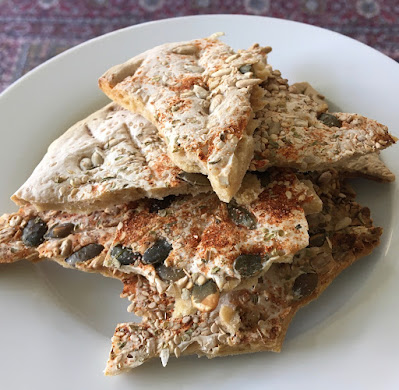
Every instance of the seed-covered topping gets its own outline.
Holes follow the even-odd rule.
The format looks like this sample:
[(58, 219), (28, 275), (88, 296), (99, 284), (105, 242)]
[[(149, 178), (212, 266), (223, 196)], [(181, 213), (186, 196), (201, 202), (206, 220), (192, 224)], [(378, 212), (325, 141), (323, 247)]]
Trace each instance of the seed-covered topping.
[[(143, 258), (127, 271), (138, 273), (148, 278), (151, 284), (167, 288), (167, 283), (163, 284), (154, 269), (156, 263), (184, 270), (188, 276), (199, 274), (216, 282), (220, 291), (229, 290), (245, 276), (261, 269), (264, 273), (273, 263), (284, 261), (299, 250), (308, 246), (309, 240), (305, 215), (298, 200), (298, 193), (303, 195), (300, 202), (307, 202), (304, 191), (308, 189), (291, 174), (271, 171), (272, 184), (248, 205), (237, 205), (236, 201), (230, 205), (220, 201), (215, 194), (202, 194), (194, 196), (178, 196), (168, 208), (154, 213), (147, 212), (151, 201), (147, 199), (137, 202), (120, 223), (111, 248), (119, 244), (142, 254)], [(234, 265), (237, 257), (244, 254), (261, 256), (261, 261), (255, 257), (259, 264), (253, 264), (253, 258), (249, 264), (250, 270), (242, 271), (243, 276), (236, 270), (246, 265), (239, 264), (241, 260), (249, 260), (244, 258), (239, 260), (235, 269)], [(120, 265), (109, 255), (104, 266), (119, 269)], [(286, 194), (288, 187), (292, 192), (292, 197), (288, 200)]]
[(159, 200), (153, 200), (150, 206), (149, 211), (151, 213), (155, 213), (161, 210), (168, 208), (171, 204), (175, 198), (175, 196), (171, 195), (172, 196), (168, 196), (163, 199)]
[(44, 236), (48, 229), (46, 223), (38, 217), (28, 220), (28, 222), (23, 231), (22, 236), (22, 240), (25, 245), (32, 247), (36, 247), (41, 244), (44, 240)]
[(207, 282), (201, 285), (194, 284), (192, 291), (192, 301), (194, 306), (201, 311), (208, 312), (213, 310), (217, 307), (219, 299), (219, 294), (217, 286), (215, 282), (209, 279)]
[(154, 244), (145, 251), (142, 260), (143, 264), (156, 264), (164, 262), (173, 248), (171, 244), (165, 239), (161, 238), (161, 239), (157, 240)]
[(236, 225), (243, 226), (251, 230), (255, 229), (257, 225), (256, 217), (249, 211), (246, 208), (229, 203), (227, 206), (229, 216)]
[(259, 255), (245, 254), (241, 254), (243, 255), (238, 256), (234, 263), (234, 269), (244, 278), (253, 276), (263, 268), (262, 263), (262, 257)]
[(310, 235), (309, 242), (309, 247), (322, 247), (326, 239), (326, 234), (324, 233), (318, 233), (311, 236)]
[(119, 261), (120, 265), (128, 265), (133, 263), (137, 260), (141, 260), (142, 257), (140, 253), (136, 252), (133, 252), (131, 248), (125, 247), (121, 245), (117, 245), (112, 248), (112, 249), (110, 253), (112, 257)]
[(342, 125), (342, 121), (340, 120), (335, 116), (331, 114), (327, 113), (322, 113), (318, 118), (319, 120), (327, 126), (332, 127), (336, 127), (340, 128)]
[(64, 238), (66, 237), (73, 232), (75, 225), (72, 223), (64, 223), (62, 224), (58, 224), (50, 228), (49, 232), (46, 234), (46, 238)]
[(184, 277), (185, 275), (184, 270), (173, 267), (168, 267), (164, 264), (160, 264), (155, 266), (156, 271), (159, 277), (163, 280), (167, 282), (172, 282), (180, 279)]
[(66, 262), (71, 265), (89, 260), (97, 256), (103, 251), (104, 248), (105, 247), (99, 244), (92, 243), (85, 246), (80, 249), (72, 254), (72, 255), (65, 259)]
[(299, 299), (302, 298), (306, 297), (313, 293), (313, 292), (316, 288), (318, 283), (318, 275), (315, 273), (304, 273), (302, 274), (296, 278), (292, 288), (294, 296)]
[(197, 173), (181, 172), (178, 176), (180, 179), (192, 185), (199, 186), (209, 186), (210, 184), (209, 180), (208, 180), (207, 176)]

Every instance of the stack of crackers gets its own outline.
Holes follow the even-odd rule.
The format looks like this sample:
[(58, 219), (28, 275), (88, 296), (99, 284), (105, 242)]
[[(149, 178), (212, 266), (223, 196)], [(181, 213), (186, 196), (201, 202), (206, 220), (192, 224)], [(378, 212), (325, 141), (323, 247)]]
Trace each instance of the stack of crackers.
[(255, 44), (248, 49), (235, 51), (215, 35), (207, 38), (158, 46), (108, 70), (99, 80), (99, 85), (112, 102), (72, 127), (50, 145), (48, 151), (30, 177), (11, 198), (20, 208), (17, 213), (3, 215), (0, 220), (0, 262), (52, 260), (64, 267), (98, 273), (121, 280), (124, 288), (121, 296), (131, 301), (127, 310), (143, 318), (142, 322), (117, 324), (105, 373), (111, 375), (133, 368), (158, 355), (165, 366), (170, 356), (194, 354), (212, 357), (260, 351), (280, 351), (288, 327), (297, 310), (318, 296), (342, 270), (369, 253), (379, 244), (382, 228), (373, 226), (369, 208), (360, 206), (355, 200), (356, 194), (345, 179), (358, 176), (384, 182), (394, 181), (394, 176), (378, 156), (381, 150), (395, 143), (386, 126), (355, 113), (330, 113), (325, 98), (306, 82), (291, 85), (266, 60), (271, 48)]

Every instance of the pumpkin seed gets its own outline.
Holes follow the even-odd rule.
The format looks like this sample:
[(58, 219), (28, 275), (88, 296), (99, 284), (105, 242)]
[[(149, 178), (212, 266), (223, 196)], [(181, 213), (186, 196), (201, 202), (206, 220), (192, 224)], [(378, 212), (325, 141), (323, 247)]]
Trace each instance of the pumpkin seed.
[(168, 208), (171, 204), (175, 198), (175, 196), (171, 195), (172, 196), (168, 196), (163, 199), (159, 200), (153, 200), (150, 206), (149, 211), (151, 213), (155, 213), (161, 210)]
[(168, 257), (170, 252), (173, 248), (171, 244), (165, 239), (161, 238), (162, 239), (157, 240), (154, 244), (145, 251), (143, 255), (142, 262), (145, 264), (156, 264), (161, 263)]
[(47, 234), (46, 233), (46, 238), (64, 238), (71, 234), (75, 227), (76, 226), (72, 223), (62, 223), (64, 224), (59, 224), (52, 226)]
[(163, 264), (158, 264), (155, 268), (158, 275), (161, 279), (165, 281), (172, 282), (180, 279), (184, 277), (185, 275), (184, 270), (173, 267), (168, 267)]
[(250, 72), (252, 71), (252, 67), (251, 64), (247, 64), (242, 66), (239, 68), (239, 71), (243, 74), (248, 73), (246, 72)]
[(132, 249), (125, 247), (121, 245), (116, 245), (116, 246), (112, 248), (111, 253), (110, 253), (112, 257), (119, 261), (121, 265), (128, 265), (133, 263), (137, 260), (141, 260), (141, 254), (138, 252), (133, 252)]
[(192, 291), (192, 296), (194, 301), (199, 302), (203, 301), (206, 297), (217, 292), (217, 287), (216, 283), (212, 280), (208, 280), (207, 282), (201, 285), (199, 285), (195, 284)]
[(246, 254), (242, 254), (235, 259), (234, 265), (234, 269), (244, 278), (252, 276), (258, 272), (263, 268), (262, 261), (262, 257), (259, 255)]
[(342, 125), (342, 121), (340, 120), (335, 116), (331, 114), (327, 113), (322, 113), (318, 118), (319, 120), (327, 126), (332, 127), (336, 127), (340, 128)]
[(212, 280), (208, 280), (207, 282), (200, 286), (196, 284), (193, 286), (192, 293), (192, 301), (194, 306), (198, 309), (202, 311), (208, 312), (216, 308), (219, 300), (219, 292), (216, 283)]
[(22, 239), (23, 243), (27, 246), (36, 247), (41, 244), (44, 240), (44, 236), (48, 228), (46, 223), (38, 217), (30, 219), (24, 229), (23, 228)]
[(271, 180), (270, 173), (266, 171), (267, 172), (257, 172), (256, 175), (260, 181), (262, 187), (266, 187), (270, 184)]
[(326, 234), (324, 233), (318, 233), (318, 234), (311, 235), (309, 239), (309, 243), (308, 247), (322, 247), (326, 239)]
[(251, 230), (255, 229), (257, 225), (256, 217), (249, 211), (246, 208), (229, 203), (227, 206), (229, 216), (236, 225), (243, 226)]
[(93, 258), (97, 256), (103, 251), (104, 248), (105, 247), (99, 244), (92, 243), (85, 246), (80, 249), (72, 254), (72, 255), (65, 259), (66, 262), (71, 265), (75, 265), (77, 263), (86, 261)]
[(294, 296), (297, 298), (301, 298), (306, 297), (313, 293), (313, 292), (316, 288), (318, 284), (318, 275), (315, 273), (303, 273), (296, 278), (292, 288)]
[(189, 184), (199, 186), (207, 186), (211, 184), (206, 176), (199, 173), (182, 172), (178, 174), (178, 177), (182, 180), (189, 183)]

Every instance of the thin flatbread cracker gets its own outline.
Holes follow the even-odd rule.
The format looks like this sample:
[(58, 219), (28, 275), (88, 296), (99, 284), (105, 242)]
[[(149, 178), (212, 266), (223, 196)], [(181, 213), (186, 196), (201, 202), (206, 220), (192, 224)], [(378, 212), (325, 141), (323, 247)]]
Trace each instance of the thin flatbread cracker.
[[(392, 182), (395, 180), (395, 176), (380, 158), (380, 153), (376, 152), (359, 156), (355, 156), (345, 160), (344, 164), (336, 164), (335, 169), (347, 177), (362, 177), (381, 182)], [(290, 92), (309, 96), (317, 105), (315, 109), (318, 115), (327, 112), (329, 108), (324, 96), (311, 85), (307, 82), (293, 83), (289, 88)]]
[(164, 142), (159, 138), (156, 128), (140, 115), (131, 113), (115, 104), (111, 103), (73, 126), (59, 138), (51, 144), (46, 154), (30, 177), (12, 197), (12, 200), (20, 206), (33, 205), (39, 210), (62, 210), (66, 212), (88, 212), (131, 201), (144, 197), (161, 198), (173, 194), (197, 193), (210, 190), (210, 185), (205, 176), (196, 181), (196, 185), (192, 185), (180, 178), (182, 171), (173, 164), (167, 154)]
[(25, 259), (34, 262), (45, 259), (51, 259), (66, 268), (75, 268), (90, 272), (96, 272), (107, 276), (121, 278), (122, 276), (117, 272), (102, 266), (103, 262), (115, 236), (117, 225), (121, 223), (129, 208), (127, 204), (100, 211), (93, 212), (88, 214), (76, 214), (57, 211), (47, 211), (39, 212), (32, 206), (27, 206), (12, 214), (4, 214), (0, 219), (0, 263), (10, 263)]
[[(252, 275), (264, 272), (275, 262), (290, 261), (297, 251), (307, 246), (308, 238), (306, 214), (320, 210), (321, 202), (308, 181), (300, 182), (293, 173), (276, 171), (262, 176), (263, 187), (260, 195), (247, 205), (229, 204), (220, 201), (215, 194), (201, 194), (194, 196), (169, 197), (162, 200), (145, 199), (120, 206), (87, 214), (74, 214), (58, 211), (36, 212), (32, 206), (23, 208), (17, 213), (4, 216), (4, 225), (0, 233), (4, 237), (0, 251), (2, 262), (10, 262), (22, 258), (26, 247), (35, 247), (39, 258), (51, 258), (66, 267), (104, 273), (110, 276), (116, 276), (136, 273), (146, 276), (150, 282), (161, 291), (174, 290), (180, 279), (197, 274), (212, 280), (217, 290), (232, 289)], [(94, 248), (103, 247), (100, 252), (92, 256), (79, 254), (82, 249), (89, 245)], [(25, 237), (33, 233), (35, 239), (32, 245)], [(251, 262), (250, 269), (241, 263), (249, 258)], [(62, 231), (62, 236), (50, 234), (54, 229)]]
[[(326, 175), (319, 181), (319, 195), (324, 201), (322, 213), (314, 214), (310, 227), (312, 234), (309, 247), (299, 252), (291, 264), (274, 264), (267, 273), (260, 277), (257, 285), (224, 293), (221, 297), (218, 307), (210, 313), (197, 312), (183, 317), (176, 315), (177, 303), (165, 294), (160, 295), (146, 280), (138, 276), (126, 280), (123, 295), (132, 302), (128, 310), (145, 317), (141, 323), (118, 324), (112, 341), (112, 348), (105, 372), (108, 375), (114, 375), (138, 366), (150, 359), (159, 356), (164, 366), (170, 357), (193, 354), (204, 355), (210, 358), (221, 356), (262, 351), (272, 351), (279, 352), (289, 325), (298, 309), (317, 298), (339, 273), (358, 259), (370, 253), (378, 244), (382, 229), (373, 227), (369, 210), (355, 203), (352, 190), (337, 182), (333, 175), (326, 181)], [(332, 188), (333, 183), (338, 184), (336, 188)]]
[(169, 156), (176, 165), (187, 172), (198, 172), (207, 175), (215, 192), (222, 201), (229, 202), (237, 191), (253, 156), (253, 132), (256, 126), (253, 120), (253, 110), (251, 104), (251, 96), (257, 85), (268, 77), (269, 71), (266, 65), (266, 55), (270, 48), (264, 48), (254, 45), (249, 49), (236, 52), (226, 44), (213, 37), (185, 42), (171, 43), (158, 46), (108, 70), (99, 80), (100, 88), (112, 99), (133, 112), (139, 113), (155, 124), (166, 143)]
[(300, 171), (321, 171), (332, 168), (344, 171), (347, 163), (359, 157), (377, 152), (388, 147), (396, 142), (396, 138), (390, 135), (387, 127), (373, 120), (357, 114), (343, 113), (332, 113), (326, 112), (327, 106), (322, 96), (307, 83), (302, 83), (289, 88), (287, 80), (282, 78), (280, 71), (272, 71), (270, 77), (261, 85), (265, 90), (265, 96), (260, 99), (265, 103), (265, 107), (257, 112), (257, 119), (261, 122), (254, 134), (255, 142), (255, 149), (254, 158), (251, 163), (250, 170), (265, 170), (271, 166), (295, 168)]

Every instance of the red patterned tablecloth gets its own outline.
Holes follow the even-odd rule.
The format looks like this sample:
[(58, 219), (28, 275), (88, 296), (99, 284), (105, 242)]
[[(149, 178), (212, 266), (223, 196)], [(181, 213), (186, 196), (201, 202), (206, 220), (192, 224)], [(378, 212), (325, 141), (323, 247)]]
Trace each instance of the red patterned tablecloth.
[(330, 29), (352, 37), (369, 45), (399, 61), (399, 0), (288, 0), (284, 1), (268, 0), (238, 0), (234, 1), (220, 0), (140, 0), (134, 1), (112, 0), (87, 0), (83, 1), (61, 0), (0, 0), (0, 91), (4, 90), (7, 86), (40, 63), (72, 46), (96, 36), (127, 26), (158, 19), (197, 14), (246, 14), (263, 15), (299, 21)]

